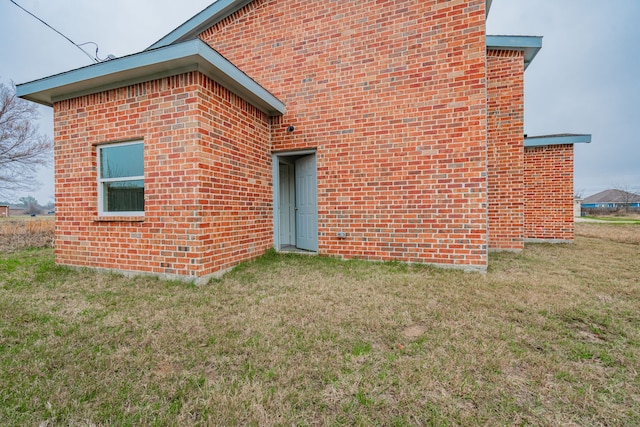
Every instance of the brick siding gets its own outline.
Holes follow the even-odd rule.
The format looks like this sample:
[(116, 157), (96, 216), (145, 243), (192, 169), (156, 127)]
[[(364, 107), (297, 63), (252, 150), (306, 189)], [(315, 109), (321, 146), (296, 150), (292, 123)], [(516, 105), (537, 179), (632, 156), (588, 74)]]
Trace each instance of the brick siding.
[[(275, 152), (299, 149), (317, 149), (319, 253), (378, 260), (397, 260), (432, 263), (484, 269), (487, 263), (487, 217), (485, 0), (461, 1), (376, 1), (374, 7), (368, 2), (341, 1), (329, 3), (297, 0), (257, 0), (201, 34), (201, 38), (285, 103), (287, 114), (273, 120), (272, 147)], [(295, 133), (285, 133), (286, 125), (295, 125)], [(338, 239), (337, 232), (346, 232), (347, 239)]]
[(524, 246), (524, 76), (524, 60), (522, 51), (507, 51), (489, 50), (487, 54), (488, 97), (488, 186), (489, 248), (497, 250), (522, 250)]
[[(232, 266), (241, 260), (260, 255), (271, 245), (271, 174), (269, 164), (269, 123), (265, 115), (199, 73), (194, 72), (59, 102), (54, 105), (55, 133), (56, 233), (56, 261), (61, 264), (102, 268), (111, 270), (145, 272), (171, 277), (201, 278)], [(98, 216), (96, 148), (98, 144), (138, 139), (144, 141), (145, 189), (145, 218), (102, 218)]]
[[(200, 35), (202, 39), (286, 104), (286, 115), (271, 118), (197, 71), (55, 103), (56, 261), (62, 264), (203, 280), (273, 247), (272, 153), (314, 149), (317, 155), (319, 253), (350, 258), (409, 261), (483, 270), (487, 264), (487, 248), (521, 250), (524, 238), (572, 240), (573, 146), (523, 149), (523, 53), (485, 50), (485, 0), (431, 0), (358, 2), (314, 2), (298, 0), (255, 0)], [(99, 144), (131, 140), (144, 140), (145, 210), (143, 218), (105, 217), (98, 216), (96, 151)], [(295, 132), (284, 130), (293, 124)]]
[(525, 238), (529, 240), (561, 241), (574, 241), (573, 192), (573, 144), (525, 148)]

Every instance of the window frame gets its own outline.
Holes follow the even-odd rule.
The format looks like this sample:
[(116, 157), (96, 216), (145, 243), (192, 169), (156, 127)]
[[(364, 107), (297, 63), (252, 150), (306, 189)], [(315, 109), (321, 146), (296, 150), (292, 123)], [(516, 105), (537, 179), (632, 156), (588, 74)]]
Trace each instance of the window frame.
[[(112, 217), (116, 216), (131, 217), (141, 217), (145, 215), (144, 207), (142, 211), (104, 211), (104, 184), (111, 182), (143, 181), (143, 191), (145, 187), (144, 182), (144, 144), (143, 140), (133, 140), (131, 141), (108, 143), (97, 145), (97, 175), (98, 197), (98, 215), (101, 217)], [(143, 164), (143, 176), (132, 176), (113, 178), (102, 178), (102, 163), (101, 158), (103, 149), (121, 146), (134, 145), (138, 145), (138, 144), (142, 145), (143, 151), (143, 156), (142, 160)]]

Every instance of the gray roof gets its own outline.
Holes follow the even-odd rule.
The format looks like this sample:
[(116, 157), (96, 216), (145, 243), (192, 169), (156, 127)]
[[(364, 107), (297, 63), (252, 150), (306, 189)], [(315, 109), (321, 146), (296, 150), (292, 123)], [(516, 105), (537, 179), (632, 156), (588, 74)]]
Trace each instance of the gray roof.
[(633, 203), (640, 202), (640, 195), (637, 194), (615, 189), (609, 189), (590, 196), (582, 200), (581, 204), (608, 203)]

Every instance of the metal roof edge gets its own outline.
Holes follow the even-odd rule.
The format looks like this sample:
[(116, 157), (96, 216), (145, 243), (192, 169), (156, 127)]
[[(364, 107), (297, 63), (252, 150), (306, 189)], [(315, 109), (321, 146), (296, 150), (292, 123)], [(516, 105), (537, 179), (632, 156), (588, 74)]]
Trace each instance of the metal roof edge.
[(150, 50), (70, 71), (38, 80), (17, 85), (16, 92), (19, 97), (49, 106), (58, 101), (160, 78), (183, 73), (189, 71), (198, 70), (263, 111), (271, 115), (284, 114), (285, 108), (284, 103), (278, 99), (217, 52), (199, 39), (195, 39), (161, 48)]
[[(197, 39), (200, 55), (206, 60), (204, 72), (215, 81), (217, 81), (231, 91), (254, 105), (270, 115), (282, 115), (285, 111), (285, 104), (268, 91), (203, 41)], [(224, 81), (220, 81), (216, 77), (221, 73), (229, 77)]]
[[(184, 41), (190, 38), (194, 38), (200, 33), (253, 1), (254, 0), (218, 0), (185, 22), (150, 46), (147, 50), (163, 47), (177, 42)], [(486, 0), (485, 6), (486, 16), (488, 16), (493, 0)]]
[(502, 35), (486, 35), (486, 43), (487, 49), (504, 50), (510, 50), (523, 51), (524, 53), (525, 70), (531, 63), (542, 47), (542, 41), (543, 37), (539, 36), (524, 36)]
[(147, 50), (159, 48), (194, 38), (200, 33), (251, 2), (252, 0), (218, 0), (191, 18), (150, 46)]
[(534, 147), (556, 145), (561, 145), (581, 143), (591, 143), (592, 138), (592, 134), (569, 134), (567, 135), (551, 135), (545, 136), (525, 137), (524, 142), (524, 147)]
[[(218, 0), (188, 20), (166, 35), (146, 49), (148, 50), (166, 46), (195, 37), (200, 33), (253, 1), (254, 0)], [(493, 0), (486, 0), (485, 7), (487, 17), (490, 11)]]
[[(16, 85), (16, 95), (51, 107), (52, 103), (47, 95), (51, 93), (51, 98), (58, 96), (56, 90), (73, 85), (75, 87), (84, 86), (88, 89), (94, 86), (87, 83), (98, 79), (120, 74), (128, 70), (136, 69), (162, 62), (169, 62), (179, 57), (184, 57), (198, 53), (194, 43), (185, 43), (167, 48), (150, 51), (145, 51), (135, 54), (83, 67), (40, 79)], [(81, 82), (88, 82), (84, 85), (80, 85)]]

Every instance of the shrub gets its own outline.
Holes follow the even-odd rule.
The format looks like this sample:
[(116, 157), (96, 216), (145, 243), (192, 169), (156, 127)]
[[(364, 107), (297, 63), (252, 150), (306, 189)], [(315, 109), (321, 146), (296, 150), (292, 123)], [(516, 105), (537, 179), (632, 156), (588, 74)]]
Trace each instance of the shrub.
[(12, 218), (0, 221), (0, 250), (8, 252), (28, 248), (40, 248), (53, 247), (54, 243), (54, 233), (55, 227), (54, 222), (51, 218), (43, 219), (21, 218)]

